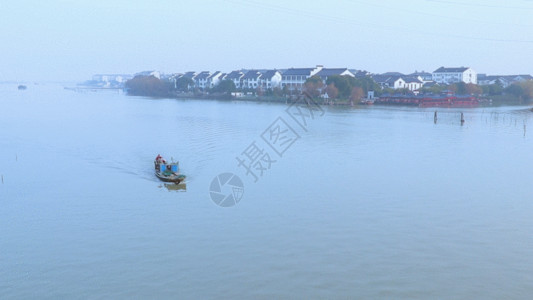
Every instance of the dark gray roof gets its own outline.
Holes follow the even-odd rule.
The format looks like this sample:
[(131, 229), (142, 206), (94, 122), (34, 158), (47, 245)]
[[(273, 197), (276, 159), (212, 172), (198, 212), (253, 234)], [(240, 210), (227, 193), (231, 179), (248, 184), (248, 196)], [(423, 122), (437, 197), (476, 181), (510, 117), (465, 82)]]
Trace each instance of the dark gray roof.
[(374, 75), (370, 77), (377, 83), (387, 83), (396, 81), (401, 76), (395, 76), (381, 75), (377, 74), (379, 75)]
[(387, 72), (380, 75), (389, 76), (402, 76), (405, 74), (398, 72)]
[(255, 70), (251, 70), (247, 72), (246, 73), (243, 77), (243, 79), (253, 79), (257, 80), (261, 75), (261, 73), (259, 71)]
[(501, 76), (499, 77), (503, 77), (508, 80), (521, 80), (519, 79), (528, 80), (532, 80), (533, 78), (531, 75), (524, 74), (526, 75), (513, 75)]
[(240, 71), (233, 71), (228, 74), (227, 75), (225, 79), (231, 79), (231, 80), (235, 79), (239, 79), (243, 77), (245, 75)]
[(390, 84), (388, 83), (393, 83), (399, 79), (403, 79), (406, 83), (423, 83), (417, 77), (413, 76), (408, 76), (404, 75), (400, 76), (396, 75), (391, 76), (383, 75), (375, 75), (371, 78), (377, 83), (385, 83)]
[(407, 83), (422, 83), (422, 81), (421, 81), (415, 76), (402, 76), (401, 78)]
[(424, 85), (424, 87), (429, 87), (438, 86), (439, 84), (433, 81), (428, 81), (430, 82), (426, 82)]
[(206, 79), (211, 75), (209, 71), (202, 71), (204, 72), (200, 72), (195, 78), (197, 80)]
[(417, 71), (414, 72), (408, 75), (413, 76), (429, 76), (433, 75), (431, 73), (422, 71), (423, 72), (415, 72)]
[(465, 71), (470, 68), (464, 67), (456, 67), (450, 68), (440, 67), (440, 68), (434, 71), (433, 73), (461, 73)]
[(323, 68), (316, 74), (315, 75), (322, 77), (332, 76), (336, 75), (340, 75), (345, 72), (350, 70), (346, 69), (348, 68)]
[(267, 70), (262, 73), (262, 78), (265, 79), (270, 79), (278, 72), (280, 71), (276, 70)]
[(217, 71), (215, 72), (208, 77), (208, 79), (211, 79), (219, 75), (220, 74), (222, 73), (219, 71)]
[(370, 76), (371, 74), (370, 72), (363, 70), (362, 70), (355, 72), (353, 70), (349, 70), (357, 77), (363, 77)]
[(495, 75), (489, 76), (486, 75), (482, 76), (478, 76), (478, 81), (483, 80), (496, 80), (500, 78), (502, 78), (502, 76)]
[(283, 76), (290, 75), (299, 75), (310, 76), (313, 70), (315, 70), (315, 68), (288, 68), (283, 74)]
[(155, 71), (143, 71), (138, 73), (134, 74), (137, 76), (141, 75), (139, 76), (147, 76), (154, 72), (157, 72)]
[(196, 76), (196, 72), (192, 71), (188, 72), (186, 72), (186, 73), (181, 76), (184, 77), (192, 79)]
[(227, 75), (227, 73), (221, 73), (220, 77), (218, 77), (222, 80), (226, 79)]

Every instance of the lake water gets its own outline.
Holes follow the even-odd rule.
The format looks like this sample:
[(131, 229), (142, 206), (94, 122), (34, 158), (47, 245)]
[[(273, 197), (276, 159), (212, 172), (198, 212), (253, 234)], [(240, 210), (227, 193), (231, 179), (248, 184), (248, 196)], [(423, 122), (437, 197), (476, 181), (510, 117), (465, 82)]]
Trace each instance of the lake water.
[[(351, 108), (326, 107), (302, 128), (286, 113), (286, 105), (202, 100), (151, 99), (127, 96), (117, 92), (74, 92), (57, 85), (29, 85), (27, 91), (18, 91), (15, 85), (0, 85), (0, 209), (0, 299), (151, 298), (259, 298), (480, 299), (528, 299), (533, 292), (533, 114), (524, 107), (506, 107), (463, 109), (438, 109), (438, 124), (433, 123), (433, 109), (379, 106)], [(219, 174), (228, 172), (240, 177), (244, 186), (243, 198), (233, 207), (219, 207), (210, 198), (211, 181)], [(188, 176), (185, 189), (161, 184), (153, 174), (153, 160), (157, 154), (180, 161), (182, 172)], [(256, 182), (237, 161), (254, 142), (272, 162)], [(288, 125), (299, 138), (285, 138), (281, 157), (267, 144), (270, 130), (281, 124)], [(460, 125), (460, 111), (465, 113), (466, 124)]]

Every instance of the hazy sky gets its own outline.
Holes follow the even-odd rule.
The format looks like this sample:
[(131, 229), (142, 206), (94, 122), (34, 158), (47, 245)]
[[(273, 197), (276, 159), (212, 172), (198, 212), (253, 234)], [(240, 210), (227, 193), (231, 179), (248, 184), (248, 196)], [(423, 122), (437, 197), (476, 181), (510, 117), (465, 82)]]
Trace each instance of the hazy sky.
[(0, 4), (0, 80), (67, 80), (80, 81), (88, 79), (95, 73), (130, 73), (154, 69), (169, 73), (193, 70), (228, 71), (241, 68), (280, 68), (313, 66), (320, 64), (330, 67), (347, 67), (378, 72), (394, 71), (409, 72), (416, 70), (432, 71), (441, 66), (470, 66), (480, 73), (499, 74), (533, 73), (533, 1), (523, 0), (404, 0), (276, 1), (245, 0), (145, 1), (56, 0), (46, 1), (2, 0)]

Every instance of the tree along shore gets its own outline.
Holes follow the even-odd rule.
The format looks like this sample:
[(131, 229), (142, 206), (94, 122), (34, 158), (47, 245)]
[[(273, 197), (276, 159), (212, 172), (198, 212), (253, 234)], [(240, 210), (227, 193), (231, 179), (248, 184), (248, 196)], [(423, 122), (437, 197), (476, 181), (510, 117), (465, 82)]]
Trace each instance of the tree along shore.
[[(200, 99), (212, 99), (267, 102), (288, 103), (301, 96), (301, 91), (291, 91), (287, 87), (264, 90), (260, 88), (254, 89), (237, 89), (232, 80), (223, 80), (215, 87), (202, 90), (194, 86), (194, 81), (189, 78), (179, 78), (175, 83), (161, 80), (153, 76), (138, 76), (127, 81), (125, 87), (129, 95), (165, 98)], [(375, 96), (387, 95), (413, 95), (413, 92), (407, 89), (398, 89), (382, 88), (369, 77), (356, 78), (348, 76), (329, 76), (325, 83), (319, 76), (312, 76), (304, 83), (303, 91), (319, 104), (340, 105), (355, 105), (365, 98), (369, 91), (373, 91)], [(521, 105), (530, 103), (533, 98), (533, 81), (525, 81), (512, 84), (505, 88), (499, 83), (481, 86), (473, 84), (457, 83), (449, 85), (434, 85), (430, 87), (423, 87), (418, 91), (423, 94), (439, 94), (447, 92), (463, 95), (473, 95), (494, 105)]]

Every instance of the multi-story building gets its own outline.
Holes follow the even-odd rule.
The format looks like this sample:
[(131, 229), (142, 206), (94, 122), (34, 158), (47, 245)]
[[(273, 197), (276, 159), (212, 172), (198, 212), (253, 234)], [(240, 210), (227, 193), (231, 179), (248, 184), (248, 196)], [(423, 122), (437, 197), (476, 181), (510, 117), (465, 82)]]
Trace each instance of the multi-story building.
[(222, 79), (223, 81), (223, 76), (226, 75), (219, 71), (216, 71), (207, 78), (207, 85), (206, 87), (212, 88), (216, 86)]
[(308, 78), (313, 76), (323, 69), (323, 66), (319, 65), (314, 68), (292, 68), (288, 69), (282, 74), (282, 78), (281, 83), (282, 88), (286, 87), (290, 90), (300, 90), (304, 87), (305, 82)]
[(246, 72), (242, 78), (241, 81), (242, 83), (241, 88), (246, 89), (254, 89), (260, 86), (260, 78), (262, 75), (260, 71), (255, 70), (251, 70), (247, 72)]
[(260, 78), (260, 86), (265, 90), (272, 89), (281, 85), (282, 77), (281, 73), (277, 70), (267, 70), (262, 72), (262, 74)]
[(199, 89), (204, 89), (207, 87), (209, 87), (208, 82), (208, 80), (211, 75), (212, 74), (208, 71), (202, 71), (197, 75), (195, 76), (193, 80), (194, 80), (196, 87), (201, 88)]
[(244, 76), (244, 73), (241, 71), (233, 71), (231, 72), (225, 76), (224, 80), (230, 80), (234, 82), (236, 88), (239, 89), (243, 86), (241, 84), (241, 80)]
[(472, 69), (468, 67), (448, 68), (442, 67), (432, 72), (432, 80), (440, 84), (449, 84), (461, 82), (468, 83), (477, 84), (477, 73)]

